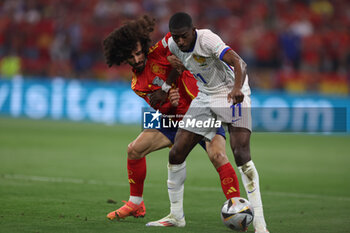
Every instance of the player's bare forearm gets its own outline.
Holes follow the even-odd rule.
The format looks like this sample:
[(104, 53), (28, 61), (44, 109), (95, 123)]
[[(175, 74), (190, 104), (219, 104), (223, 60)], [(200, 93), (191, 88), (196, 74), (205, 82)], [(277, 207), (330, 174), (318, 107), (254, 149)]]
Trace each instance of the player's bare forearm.
[(160, 107), (164, 102), (165, 104), (168, 94), (160, 89), (159, 89), (155, 91), (151, 94), (150, 95), (149, 97), (150, 105), (154, 108), (158, 103)]
[(227, 98), (228, 102), (233, 102), (233, 104), (240, 103), (244, 100), (244, 95), (241, 91), (247, 72), (247, 66), (245, 62), (243, 60), (237, 53), (232, 50), (228, 50), (230, 51), (226, 52), (223, 58), (223, 61), (230, 65), (234, 67), (235, 79), (234, 85), (232, 91), (228, 94)]
[(180, 75), (180, 74), (177, 70), (173, 68), (169, 73), (169, 74), (167, 78), (166, 83), (171, 86), (171, 85), (175, 83), (177, 79)]
[(244, 61), (237, 53), (232, 50), (228, 50), (223, 57), (223, 61), (230, 65), (234, 67), (235, 81), (234, 88), (241, 88), (243, 85), (247, 72), (247, 65)]

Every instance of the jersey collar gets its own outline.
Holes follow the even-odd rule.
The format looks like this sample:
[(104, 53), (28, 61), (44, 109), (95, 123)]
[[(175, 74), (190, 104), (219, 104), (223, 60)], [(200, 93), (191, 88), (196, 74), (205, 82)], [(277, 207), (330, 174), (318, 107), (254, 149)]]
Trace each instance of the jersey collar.
[(188, 52), (193, 52), (194, 49), (197, 42), (197, 30), (195, 30), (195, 42), (192, 48), (187, 51)]

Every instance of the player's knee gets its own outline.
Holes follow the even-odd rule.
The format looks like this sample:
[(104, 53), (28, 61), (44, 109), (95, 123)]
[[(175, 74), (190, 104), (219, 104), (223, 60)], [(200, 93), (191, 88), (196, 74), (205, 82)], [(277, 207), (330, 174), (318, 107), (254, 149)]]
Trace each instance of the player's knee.
[(133, 143), (133, 142), (129, 144), (127, 150), (128, 159), (134, 160), (136, 159), (140, 159), (145, 156), (143, 155), (145, 154), (138, 152), (140, 151), (136, 150), (135, 143)]
[(209, 158), (214, 167), (217, 168), (229, 162), (229, 161), (226, 154), (222, 151), (219, 150), (215, 151), (208, 152)]
[(186, 154), (185, 156), (183, 150), (179, 149), (179, 147), (173, 146), (169, 153), (169, 163), (172, 164), (180, 164), (184, 162), (186, 157)]

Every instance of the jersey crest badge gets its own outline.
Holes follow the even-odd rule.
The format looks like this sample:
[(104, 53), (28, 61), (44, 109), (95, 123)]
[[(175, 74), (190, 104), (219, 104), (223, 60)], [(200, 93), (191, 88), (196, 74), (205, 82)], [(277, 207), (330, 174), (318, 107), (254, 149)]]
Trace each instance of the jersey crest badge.
[(207, 65), (206, 62), (206, 58), (201, 56), (198, 56), (194, 54), (193, 55), (194, 60), (198, 62), (199, 64), (199, 66), (206, 66)]
[(165, 75), (166, 72), (164, 68), (161, 67), (155, 63), (152, 63), (151, 67), (152, 73), (156, 74), (157, 75)]

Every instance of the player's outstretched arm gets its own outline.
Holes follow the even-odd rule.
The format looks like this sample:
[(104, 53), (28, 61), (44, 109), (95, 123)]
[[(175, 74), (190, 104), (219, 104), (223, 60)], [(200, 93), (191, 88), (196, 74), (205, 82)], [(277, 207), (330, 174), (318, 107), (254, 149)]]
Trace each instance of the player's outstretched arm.
[(243, 60), (237, 53), (232, 50), (228, 50), (223, 57), (223, 61), (230, 65), (234, 67), (235, 79), (234, 86), (232, 90), (228, 95), (227, 98), (228, 102), (233, 102), (233, 104), (240, 103), (243, 101), (244, 95), (241, 91), (247, 72), (247, 65)]

